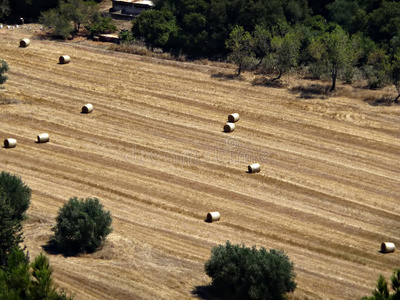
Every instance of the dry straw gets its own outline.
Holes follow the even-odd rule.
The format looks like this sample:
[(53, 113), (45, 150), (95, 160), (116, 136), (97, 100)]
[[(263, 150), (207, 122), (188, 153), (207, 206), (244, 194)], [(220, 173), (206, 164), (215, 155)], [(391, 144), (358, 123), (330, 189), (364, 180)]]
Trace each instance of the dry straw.
[(228, 124), (224, 125), (224, 129), (223, 127), (224, 132), (231, 132), (235, 130), (235, 124), (233, 123), (226, 123)]
[(48, 133), (41, 133), (43, 134), (39, 134), (37, 137), (37, 142), (40, 143), (45, 143), (49, 142), (50, 138)]
[(25, 39), (21, 39), (20, 42), (20, 47), (28, 47), (30, 44), (30, 40), (26, 38)]
[(384, 253), (390, 253), (395, 251), (395, 244), (390, 242), (383, 242), (381, 245), (381, 252)]
[(209, 222), (219, 221), (220, 219), (220, 213), (218, 212), (209, 212), (207, 215), (206, 221)]
[(94, 109), (92, 104), (89, 103), (85, 105), (82, 107), (82, 113), (91, 113), (93, 110)]
[(70, 62), (70, 56), (66, 55), (63, 55), (59, 57), (59, 63), (62, 64), (66, 64)]
[(255, 163), (248, 166), (248, 172), (251, 173), (255, 173), (260, 172), (260, 165), (259, 163)]
[(228, 116), (228, 121), (233, 123), (239, 121), (240, 117), (238, 113), (233, 113)]
[(17, 143), (17, 140), (13, 138), (7, 138), (9, 139), (5, 139), (4, 142), (4, 147), (7, 148), (12, 148), (16, 147)]

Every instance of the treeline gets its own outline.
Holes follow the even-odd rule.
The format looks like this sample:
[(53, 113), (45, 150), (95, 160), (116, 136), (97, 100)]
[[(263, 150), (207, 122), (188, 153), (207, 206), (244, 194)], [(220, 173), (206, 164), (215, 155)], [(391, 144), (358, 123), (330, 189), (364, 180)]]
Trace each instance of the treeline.
[(369, 88), (379, 88), (393, 83), (400, 94), (400, 1), (366, 0), (338, 0), (334, 1), (278, 0), (158, 0), (154, 9), (142, 13), (133, 23), (132, 34), (134, 38), (144, 40), (148, 48), (158, 48), (177, 54), (184, 54), (191, 58), (229, 59), (238, 66), (238, 75), (242, 70), (267, 69), (280, 71), (275, 79), (279, 79), (282, 73), (294, 67), (300, 66), (316, 78), (325, 77), (332, 79), (331, 92), (335, 89), (336, 79), (342, 79), (348, 83), (352, 82), (357, 74), (358, 79), (368, 79)]
[(328, 24), (333, 23), (340, 25), (349, 35), (357, 34), (367, 39), (372, 49), (374, 43), (385, 50), (400, 46), (398, 35), (400, 31), (400, 3), (396, 1), (370, 0), (338, 0), (334, 1), (298, 0), (158, 0), (153, 10), (142, 13), (136, 21), (133, 30), (134, 35), (138, 38), (144, 38), (149, 46), (180, 51), (192, 56), (222, 56), (227, 54), (225, 43), (235, 26), (240, 26), (250, 33), (254, 32), (257, 25), (278, 35), (286, 32), (288, 27), (305, 26), (314, 31), (319, 31)]
[[(22, 18), (28, 22), (37, 21), (40, 15), (40, 13), (56, 7), (59, 5), (60, 0), (0, 0), (0, 21), (18, 22)], [(103, 0), (88, 0), (87, 1), (95, 2), (99, 3)]]

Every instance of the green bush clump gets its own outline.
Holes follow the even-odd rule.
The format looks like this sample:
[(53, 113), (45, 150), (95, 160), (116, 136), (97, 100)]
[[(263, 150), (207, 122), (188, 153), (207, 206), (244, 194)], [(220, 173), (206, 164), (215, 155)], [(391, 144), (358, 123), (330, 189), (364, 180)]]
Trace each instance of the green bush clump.
[(212, 249), (210, 259), (206, 262), (205, 267), (206, 274), (212, 278), (212, 286), (216, 292), (224, 299), (239, 299), (243, 300), (247, 299), (258, 300), (275, 300), (286, 299), (286, 294), (294, 291), (297, 285), (294, 280), (295, 276), (292, 263), (283, 251), (272, 249), (268, 251), (264, 248), (256, 249), (256, 247), (249, 248), (242, 245), (232, 245), (229, 241), (224, 245), (220, 245)]
[(12, 208), (11, 215), (10, 214), (11, 219), (20, 220), (24, 219), (24, 214), (29, 207), (30, 203), (31, 194), (31, 190), (28, 186), (24, 184), (20, 177), (3, 171), (0, 175), (0, 190), (4, 195), (6, 203)]
[(104, 211), (102, 205), (97, 198), (78, 199), (77, 197), (73, 197), (61, 208), (56, 219), (56, 226), (52, 229), (55, 233), (50, 242), (51, 245), (56, 247), (60, 251), (66, 254), (72, 255), (80, 253), (93, 252), (105, 241), (106, 237), (112, 230), (111, 224), (112, 219), (109, 211)]

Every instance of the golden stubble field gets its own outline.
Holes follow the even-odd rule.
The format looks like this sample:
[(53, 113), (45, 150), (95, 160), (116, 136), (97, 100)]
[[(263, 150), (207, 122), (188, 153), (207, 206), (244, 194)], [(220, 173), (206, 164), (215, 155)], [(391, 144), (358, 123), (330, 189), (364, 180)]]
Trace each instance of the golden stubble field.
[[(284, 250), (294, 263), (299, 287), (290, 299), (358, 299), (371, 293), (379, 274), (389, 276), (394, 268), (400, 267), (400, 253), (379, 254), (381, 241), (391, 241), (400, 246), (400, 106), (370, 106), (359, 97), (365, 90), (351, 90), (352, 98), (340, 97), (303, 99), (289, 88), (271, 88), (252, 84), (251, 76), (241, 80), (231, 80), (216, 74), (233, 71), (212, 66), (173, 62), (108, 51), (83, 43), (41, 40), (25, 29), (1, 29), (0, 34), (0, 57), (10, 65), (9, 78), (2, 93), (0, 139), (15, 137), (19, 145), (13, 149), (0, 149), (1, 169), (18, 175), (33, 189), (32, 201), (24, 227), (25, 242), (31, 256), (36, 256), (49, 239), (59, 208), (71, 197), (98, 197), (113, 217), (113, 231), (103, 248), (94, 254), (75, 257), (49, 254), (57, 285), (75, 294), (77, 299), (194, 299), (193, 290), (210, 282), (204, 271), (204, 263), (209, 258), (211, 248), (227, 241)], [(228, 134), (221, 132), (228, 113), (239, 112), (242, 117), (233, 133)], [(209, 224), (203, 221), (209, 211), (220, 211), (221, 221)], [(257, 174), (246, 173), (248, 163), (261, 162), (262, 172)], [(50, 133), (50, 144), (36, 144), (36, 135), (43, 132)], [(79, 112), (85, 103), (93, 103), (95, 111), (85, 116)], [(58, 57), (63, 54), (71, 55), (71, 64), (59, 66)], [(21, 37), (31, 37), (31, 47), (18, 48)]]

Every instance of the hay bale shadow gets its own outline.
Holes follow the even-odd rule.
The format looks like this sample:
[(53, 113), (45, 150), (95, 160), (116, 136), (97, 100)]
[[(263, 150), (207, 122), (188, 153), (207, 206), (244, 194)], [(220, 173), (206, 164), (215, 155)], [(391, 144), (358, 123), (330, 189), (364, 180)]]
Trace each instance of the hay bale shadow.
[(388, 106), (399, 105), (400, 103), (400, 102), (396, 102), (392, 99), (394, 98), (384, 97), (378, 97), (380, 98), (373, 97), (369, 97), (364, 99), (364, 102), (372, 106)]
[(284, 88), (288, 86), (287, 84), (279, 80), (274, 80), (264, 77), (260, 78), (256, 78), (252, 81), (252, 85), (255, 86), (261, 86), (275, 88)]
[(211, 285), (205, 285), (201, 286), (196, 286), (191, 292), (192, 295), (199, 299), (208, 300), (219, 300), (223, 299), (215, 290)]
[(235, 73), (222, 72), (218, 72), (211, 75), (211, 78), (216, 78), (222, 80), (236, 80), (243, 81), (244, 79), (244, 77)]
[(311, 99), (320, 98), (324, 99), (328, 97), (330, 94), (329, 90), (331, 86), (319, 84), (312, 84), (307, 86), (301, 85), (297, 86), (290, 89), (290, 92), (294, 94), (299, 94), (298, 98), (305, 99)]

